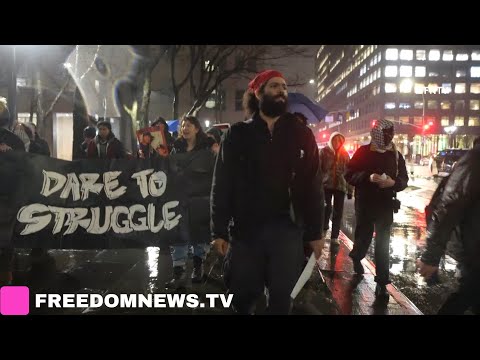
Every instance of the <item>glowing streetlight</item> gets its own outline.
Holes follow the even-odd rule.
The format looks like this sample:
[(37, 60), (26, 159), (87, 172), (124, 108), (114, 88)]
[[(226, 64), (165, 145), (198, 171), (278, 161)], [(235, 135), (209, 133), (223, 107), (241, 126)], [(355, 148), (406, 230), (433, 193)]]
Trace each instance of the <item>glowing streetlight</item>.
[(209, 120), (205, 120), (205, 127), (208, 129), (210, 125), (210, 121)]
[(310, 79), (309, 83), (312, 84), (316, 83), (315, 82), (315, 80), (314, 79)]

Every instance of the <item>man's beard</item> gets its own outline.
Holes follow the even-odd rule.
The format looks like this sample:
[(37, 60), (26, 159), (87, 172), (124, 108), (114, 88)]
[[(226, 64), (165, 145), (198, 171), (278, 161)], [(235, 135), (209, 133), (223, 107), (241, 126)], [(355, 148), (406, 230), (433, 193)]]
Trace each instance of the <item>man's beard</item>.
[[(288, 105), (286, 96), (279, 95), (274, 97), (269, 95), (264, 94), (262, 98), (259, 102), (259, 106), (261, 111), (267, 116), (272, 117), (276, 117), (281, 115), (287, 112)], [(278, 98), (282, 98), (286, 101), (277, 101)]]

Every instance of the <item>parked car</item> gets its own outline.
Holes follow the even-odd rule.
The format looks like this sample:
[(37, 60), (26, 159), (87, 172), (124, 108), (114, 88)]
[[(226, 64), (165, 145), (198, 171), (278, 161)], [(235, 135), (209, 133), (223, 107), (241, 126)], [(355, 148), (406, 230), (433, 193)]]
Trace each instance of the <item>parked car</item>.
[(433, 168), (431, 173), (435, 173), (439, 175), (447, 175), (451, 173), (455, 164), (462, 156), (469, 151), (466, 149), (444, 149), (446, 150), (439, 151), (434, 158), (433, 164), (431, 164), (436, 166), (436, 173)]

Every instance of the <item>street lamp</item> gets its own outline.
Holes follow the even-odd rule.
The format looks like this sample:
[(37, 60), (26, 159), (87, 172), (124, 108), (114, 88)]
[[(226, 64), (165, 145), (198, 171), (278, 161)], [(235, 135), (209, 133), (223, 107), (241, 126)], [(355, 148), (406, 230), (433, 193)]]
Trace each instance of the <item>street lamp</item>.
[(312, 84), (316, 83), (315, 82), (315, 80), (314, 79), (310, 79), (309, 83)]
[(208, 130), (210, 123), (210, 121), (209, 120), (205, 120), (205, 126)]

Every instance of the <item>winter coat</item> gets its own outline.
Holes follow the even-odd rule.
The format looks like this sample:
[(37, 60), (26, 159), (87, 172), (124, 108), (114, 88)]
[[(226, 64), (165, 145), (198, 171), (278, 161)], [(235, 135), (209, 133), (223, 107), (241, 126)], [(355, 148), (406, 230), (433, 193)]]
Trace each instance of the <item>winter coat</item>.
[(229, 241), (229, 234), (235, 235), (237, 239), (246, 238), (258, 231), (260, 226), (271, 216), (286, 210), (296, 224), (304, 230), (304, 241), (312, 241), (321, 238), (324, 213), (324, 198), (319, 161), (318, 147), (310, 129), (302, 124), (291, 114), (287, 113), (278, 119), (271, 135), (266, 123), (257, 113), (249, 120), (232, 125), (224, 135), (216, 162), (212, 190), (212, 237)]
[[(107, 159), (120, 159), (126, 157), (126, 153), (121, 142), (111, 133), (107, 141), (106, 156)], [(87, 158), (91, 159), (94, 158), (100, 158), (100, 136), (98, 135), (89, 143), (87, 149)]]
[(213, 173), (215, 162), (215, 156), (210, 149), (212, 143), (207, 139), (203, 139), (198, 141), (194, 149), (187, 152), (187, 145), (185, 139), (177, 139), (173, 146), (172, 155), (176, 162), (179, 175), (183, 178), (184, 184), (183, 189), (186, 193), (187, 200), (186, 209), (189, 237), (188, 242), (191, 244), (204, 244), (210, 242), (210, 195)]
[[(393, 201), (394, 193), (404, 190), (407, 186), (409, 180), (407, 172), (404, 158), (395, 148), (386, 151), (382, 153), (374, 150), (371, 144), (362, 146), (357, 150), (348, 164), (345, 179), (351, 185), (355, 186), (355, 198), (361, 208), (372, 211), (393, 211)], [(384, 173), (392, 178), (395, 182), (394, 186), (390, 188), (380, 188), (377, 184), (370, 182), (370, 175), (375, 173), (381, 175)]]
[(333, 138), (337, 136), (341, 136), (345, 142), (344, 136), (340, 132), (335, 132), (331, 134), (328, 146), (324, 147), (320, 152), (321, 171), (323, 175), (323, 185), (325, 189), (342, 191), (344, 193), (349, 194), (353, 194), (353, 187), (347, 183), (344, 176), (346, 172), (350, 157), (346, 150), (344, 149), (343, 145), (335, 152), (332, 143)]
[(451, 238), (452, 232), (458, 225), (460, 241), (463, 248), (461, 261), (463, 269), (471, 273), (480, 274), (480, 158), (480, 145), (477, 145), (460, 159), (446, 182), (439, 199), (433, 209), (427, 232), (427, 243), (426, 250), (422, 256), (422, 262), (431, 265), (438, 266), (440, 259), (444, 254), (448, 242)]

